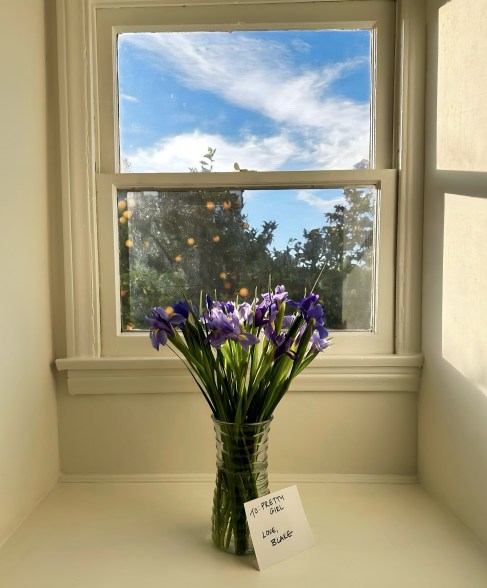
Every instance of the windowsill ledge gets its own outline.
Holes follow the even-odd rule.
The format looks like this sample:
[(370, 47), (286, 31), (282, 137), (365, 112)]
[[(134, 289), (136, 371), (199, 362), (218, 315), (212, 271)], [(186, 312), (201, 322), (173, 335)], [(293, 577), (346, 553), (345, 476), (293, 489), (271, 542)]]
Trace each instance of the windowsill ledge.
[(432, 588), (484, 588), (487, 584), (487, 561), (485, 549), (455, 517), (441, 507), (417, 484), (300, 483), (300, 496), (315, 539), (314, 547), (259, 574), (254, 556), (236, 557), (217, 551), (211, 544), (209, 523), (214, 483), (206, 483), (137, 483), (59, 484), (0, 550), (0, 576), (5, 587), (16, 588), (31, 586), (38, 588), (75, 586), (82, 588), (104, 586), (131, 587), (182, 586), (250, 588), (260, 586), (313, 588), (317, 587)]
[[(57, 359), (56, 364), (59, 371), (66, 371), (69, 391), (71, 395), (89, 394), (93, 395), (102, 394), (192, 393), (198, 390), (182, 362), (178, 358), (167, 357), (125, 357), (71, 358)], [(334, 355), (323, 356), (316, 360), (293, 382), (290, 391), (315, 392), (417, 392), (419, 388), (423, 358), (421, 354), (399, 355), (385, 355), (354, 356)]]

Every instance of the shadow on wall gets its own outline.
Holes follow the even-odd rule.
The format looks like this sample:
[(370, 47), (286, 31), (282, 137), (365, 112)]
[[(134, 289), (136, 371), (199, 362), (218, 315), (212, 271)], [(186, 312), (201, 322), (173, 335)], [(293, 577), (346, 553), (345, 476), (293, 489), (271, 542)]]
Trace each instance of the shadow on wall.
[(486, 287), (487, 249), (485, 245), (487, 234), (487, 73), (485, 66), (487, 47), (487, 3), (483, 0), (428, 0), (428, 43), (425, 154), (425, 226), (423, 246), (423, 345), (425, 360), (419, 403), (418, 471), (420, 480), (426, 489), (445, 504), (487, 545), (487, 427), (487, 304)]
[(441, 346), (443, 358), (457, 370), (473, 385), (487, 396), (487, 252), (485, 244), (487, 237), (487, 111), (487, 71), (483, 51), (487, 30), (487, 2), (483, 0), (451, 0), (440, 6), (438, 13), (438, 50), (436, 138), (436, 179), (444, 194), (443, 207), (443, 236)]

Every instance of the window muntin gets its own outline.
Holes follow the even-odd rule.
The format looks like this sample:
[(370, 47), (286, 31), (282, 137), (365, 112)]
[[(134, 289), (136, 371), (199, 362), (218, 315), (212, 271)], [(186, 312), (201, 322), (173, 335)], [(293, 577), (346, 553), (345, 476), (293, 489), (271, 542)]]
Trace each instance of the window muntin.
[(119, 33), (117, 40), (119, 125), (121, 170), (131, 172), (187, 172), (210, 144), (218, 151), (212, 171), (233, 171), (235, 160), (243, 167), (261, 171), (323, 169), (352, 169), (358, 162), (371, 161), (371, 46), (373, 33), (370, 29), (326, 30), (207, 31), (143, 33)]

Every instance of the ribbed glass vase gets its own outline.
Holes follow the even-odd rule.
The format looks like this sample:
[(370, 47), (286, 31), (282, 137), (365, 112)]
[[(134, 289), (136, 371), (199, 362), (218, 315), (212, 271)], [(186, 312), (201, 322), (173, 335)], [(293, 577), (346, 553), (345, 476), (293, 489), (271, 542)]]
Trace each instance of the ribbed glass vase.
[(269, 493), (267, 469), (268, 461), (267, 455), (268, 441), (271, 420), (259, 423), (245, 424), (226, 423), (213, 419), (216, 437), (217, 459), (217, 470), (212, 513), (212, 541), (219, 549), (239, 555), (253, 553), (253, 548), (243, 503)]

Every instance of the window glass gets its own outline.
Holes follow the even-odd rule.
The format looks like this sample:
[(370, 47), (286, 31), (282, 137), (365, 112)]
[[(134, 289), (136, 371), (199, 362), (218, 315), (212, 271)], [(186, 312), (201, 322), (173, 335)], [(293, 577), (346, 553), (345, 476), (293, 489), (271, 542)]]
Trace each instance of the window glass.
[(152, 190), (118, 190), (119, 263), (122, 330), (147, 329), (146, 317), (151, 306), (167, 306), (177, 301), (184, 292), (195, 304), (199, 304), (201, 291), (217, 298), (252, 302), (256, 286), (258, 296), (266, 291), (269, 275), (274, 285), (285, 284), (291, 298), (299, 300), (311, 289), (322, 268), (323, 272), (316, 289), (321, 295), (327, 314), (327, 326), (332, 329), (373, 330), (373, 300), (375, 273), (375, 234), (377, 196), (375, 187), (368, 186), (334, 189), (311, 188), (295, 189), (218, 189), (174, 191)]
[(124, 33), (118, 35), (118, 78), (120, 169), (126, 172), (188, 172), (210, 145), (217, 151), (212, 171), (232, 171), (236, 162), (241, 168), (262, 171), (329, 169), (350, 169), (363, 160), (368, 168), (370, 159), (371, 93), (371, 31), (365, 30), (315, 30), (204, 32)]

